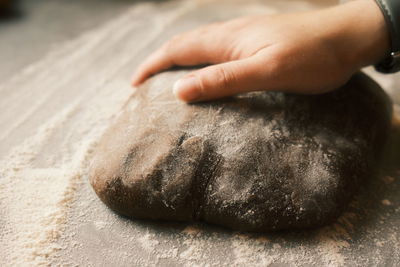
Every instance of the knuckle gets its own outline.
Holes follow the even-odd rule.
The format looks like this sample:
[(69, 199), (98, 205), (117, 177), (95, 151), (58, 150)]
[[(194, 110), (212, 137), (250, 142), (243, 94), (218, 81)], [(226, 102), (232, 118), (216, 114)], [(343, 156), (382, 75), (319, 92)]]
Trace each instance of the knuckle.
[(182, 39), (181, 35), (176, 35), (174, 36), (164, 44), (163, 49), (163, 50), (168, 52), (169, 51), (173, 51)]
[(221, 67), (216, 67), (215, 72), (214, 71), (216, 80), (221, 88), (226, 89), (230, 87), (232, 83), (235, 79), (233, 74), (229, 72), (225, 69)]

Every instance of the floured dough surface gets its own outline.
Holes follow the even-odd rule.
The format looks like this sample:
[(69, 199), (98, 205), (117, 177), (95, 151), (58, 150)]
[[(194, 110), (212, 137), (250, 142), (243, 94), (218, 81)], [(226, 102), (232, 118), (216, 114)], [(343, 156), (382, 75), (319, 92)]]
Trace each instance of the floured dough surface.
[(153, 81), (138, 89), (116, 122), (101, 139), (94, 157), (90, 174), (90, 181), (96, 193), (105, 204), (118, 213), (132, 218), (183, 221), (203, 221), (239, 230), (264, 232), (272, 230), (315, 227), (328, 223), (340, 214), (356, 190), (374, 171), (373, 167), (389, 127), (391, 113), (387, 99), (382, 90), (365, 75), (357, 74), (342, 88), (329, 94), (314, 96), (295, 95), (273, 92), (260, 92), (246, 94), (212, 102), (187, 105), (176, 100), (171, 92), (172, 74), (168, 72), (162, 76), (156, 76)]

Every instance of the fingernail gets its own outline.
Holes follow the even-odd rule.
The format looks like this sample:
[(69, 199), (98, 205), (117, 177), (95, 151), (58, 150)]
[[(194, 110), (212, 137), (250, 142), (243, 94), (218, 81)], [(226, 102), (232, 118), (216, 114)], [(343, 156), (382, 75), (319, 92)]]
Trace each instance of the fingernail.
[(199, 80), (196, 76), (193, 76), (185, 78), (179, 80), (174, 84), (173, 89), (173, 93), (181, 100), (189, 102), (194, 101), (200, 98), (201, 97), (201, 93)]

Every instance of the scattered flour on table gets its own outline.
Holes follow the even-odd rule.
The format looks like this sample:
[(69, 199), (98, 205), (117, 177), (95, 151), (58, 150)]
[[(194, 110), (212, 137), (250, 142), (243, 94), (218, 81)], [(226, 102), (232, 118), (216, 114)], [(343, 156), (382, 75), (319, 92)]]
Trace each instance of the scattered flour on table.
[[(182, 266), (269, 266), (273, 264), (280, 264), (292, 266), (305, 266), (323, 264), (326, 266), (341, 266), (345, 264), (345, 257), (341, 254), (341, 250), (349, 247), (349, 243), (334, 229), (330, 227), (325, 228), (320, 231), (316, 238), (312, 240), (313, 245), (308, 245), (292, 247), (283, 239), (274, 237), (275, 240), (271, 241), (266, 235), (260, 235), (235, 233), (228, 236), (220, 236), (219, 234), (201, 230), (201, 227), (196, 227), (188, 226), (172, 240), (166, 240), (167, 246), (163, 246), (162, 242), (163, 238), (156, 233), (149, 234), (148, 231), (139, 241), (141, 247), (145, 247), (147, 252), (151, 254), (152, 258), (143, 261), (145, 266), (151, 266), (151, 264), (159, 263), (163, 259), (170, 259)], [(316, 257), (315, 252), (319, 256), (320, 260), (315, 262)], [(143, 257), (139, 252), (136, 257)], [(174, 245), (176, 241), (180, 246)]]
[[(112, 95), (107, 91), (94, 91), (104, 82), (101, 78), (95, 82), (87, 80), (83, 80), (79, 77), (70, 77), (70, 82), (77, 78), (81, 79), (81, 84), (83, 88), (87, 87), (91, 89), (77, 93), (75, 98), (70, 100), (65, 99), (65, 103), (59, 105), (60, 109), (49, 113), (43, 122), (34, 117), (41, 113), (45, 113), (51, 104), (51, 100), (47, 99), (33, 110), (23, 106), (15, 114), (15, 119), (18, 123), (9, 125), (9, 129), (4, 130), (8, 134), (2, 136), (2, 142), (13, 141), (14, 134), (25, 124), (36, 123), (37, 130), (31, 135), (25, 137), (23, 141), (12, 148), (0, 161), (0, 206), (1, 210), (0, 243), (0, 266), (44, 266), (49, 265), (48, 257), (63, 248), (56, 242), (63, 230), (66, 214), (77, 187), (79, 187), (89, 163), (89, 158), (96, 141), (109, 120), (121, 107), (131, 92), (131, 88), (116, 91)], [(17, 77), (12, 79), (8, 86), (21, 86), (25, 81), (33, 87), (25, 87), (29, 89), (40, 88), (38, 98), (47, 94), (55, 98), (63, 95), (71, 84), (55, 81), (59, 75), (50, 75), (47, 79), (33, 81), (36, 72), (41, 73), (42, 68), (48, 69), (49, 63), (54, 63), (54, 70), (60, 74), (69, 67), (54, 62), (59, 62), (59, 53), (53, 53), (42, 62), (34, 65)], [(25, 91), (21, 91), (20, 96), (23, 100)], [(70, 47), (66, 47), (64, 52), (70, 52)], [(116, 83), (116, 88), (122, 85)], [(76, 56), (72, 52), (71, 57)]]
[[(26, 139), (23, 143), (12, 150), (7, 157), (0, 161), (0, 186), (3, 230), (0, 234), (0, 238), (5, 246), (0, 253), (5, 255), (3, 259), (8, 259), (4, 263), (10, 266), (41, 265), (48, 265), (47, 258), (53, 253), (62, 248), (56, 242), (62, 230), (67, 210), (77, 188), (81, 182), (81, 178), (88, 165), (88, 158), (96, 139), (97, 131), (89, 131), (78, 144), (80, 148), (66, 158), (66, 154), (62, 156), (64, 163), (59, 162), (58, 166), (45, 168), (35, 167), (34, 163), (43, 147), (50, 144), (46, 143), (54, 132), (65, 124), (72, 112), (76, 111), (76, 106), (72, 106), (57, 114), (48, 122), (41, 126), (35, 135)], [(87, 126), (95, 126), (92, 122)], [(92, 118), (96, 119), (94, 113)]]
[[(142, 43), (132, 38), (122, 42), (121, 38), (130, 37), (137, 27), (120, 27), (130, 24), (136, 16), (153, 8), (153, 4), (146, 3), (136, 6), (121, 16), (101, 27), (59, 47), (40, 61), (31, 65), (1, 85), (0, 90), (2, 96), (0, 102), (5, 111), (0, 115), (0, 125), (5, 126), (0, 135), (3, 147), (7, 148), (7, 143), (16, 143), (0, 160), (0, 266), (38, 266), (50, 264), (49, 258), (63, 248), (57, 241), (64, 229), (66, 216), (76, 190), (80, 185), (90, 163), (90, 156), (97, 141), (113, 116), (120, 111), (132, 92), (128, 82), (129, 78), (127, 67), (134, 54), (138, 53), (164, 31), (164, 28), (182, 14), (189, 5), (185, 5), (177, 11), (154, 17), (151, 21), (143, 20), (144, 24), (149, 24), (150, 29), (141, 35)], [(97, 223), (98, 229), (104, 229), (105, 224)], [(117, 46), (121, 53), (108, 53), (115, 50)], [(152, 27), (151, 22), (158, 26)]]

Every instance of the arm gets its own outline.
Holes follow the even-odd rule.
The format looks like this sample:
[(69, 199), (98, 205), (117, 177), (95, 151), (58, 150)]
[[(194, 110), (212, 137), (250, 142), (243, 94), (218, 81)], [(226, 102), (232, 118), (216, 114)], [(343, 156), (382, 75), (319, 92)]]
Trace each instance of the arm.
[(372, 0), (358, 0), (331, 8), (310, 12), (269, 16), (256, 16), (246, 17), (222, 23), (211, 24), (177, 36), (173, 38), (152, 54), (138, 67), (132, 81), (133, 85), (138, 85), (151, 75), (175, 65), (187, 66), (205, 64), (215, 64), (190, 73), (175, 84), (173, 89), (178, 98), (188, 102), (208, 100), (244, 92), (260, 90), (282, 91), (309, 94), (323, 93), (334, 89), (345, 83), (351, 75), (362, 67), (379, 62), (387, 56), (390, 50), (390, 41), (384, 18), (377, 4)]

